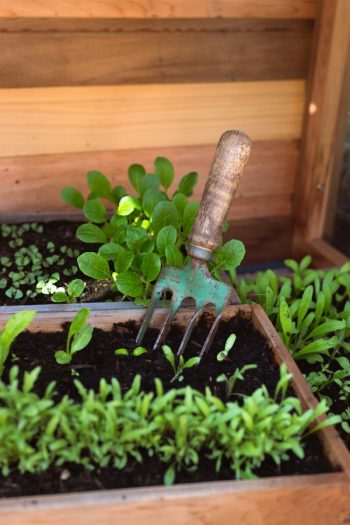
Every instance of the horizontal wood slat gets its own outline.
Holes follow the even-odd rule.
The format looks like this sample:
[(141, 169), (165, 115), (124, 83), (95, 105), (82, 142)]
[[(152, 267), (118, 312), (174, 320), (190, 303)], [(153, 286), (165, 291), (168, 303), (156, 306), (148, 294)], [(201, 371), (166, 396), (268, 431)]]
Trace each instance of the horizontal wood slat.
[(304, 81), (282, 81), (149, 85), (54, 88), (8, 89), (0, 90), (0, 156), (6, 156), (117, 149), (206, 144), (214, 143), (224, 130), (233, 128), (245, 130), (253, 140), (289, 140), (299, 138), (304, 97)]
[(0, 24), (0, 87), (29, 87), (155, 83), (302, 79), (306, 78), (310, 52), (313, 25), (311, 21), (217, 20), (197, 20), (155, 20), (144, 22), (137, 20), (114, 20), (102, 26), (100, 20), (88, 20), (89, 24), (82, 30), (74, 20), (75, 31), (71, 31), (73, 20), (60, 20), (59, 28), (44, 30), (51, 20), (39, 21), (38, 30), (27, 32), (29, 28), (15, 21), (7, 25)]
[[(173, 162), (176, 174), (174, 188), (182, 176), (189, 171), (198, 171), (200, 176), (193, 198), (199, 199), (203, 191), (216, 145), (203, 146), (144, 149), (85, 153), (4, 158), (0, 159), (0, 181), (2, 189), (0, 195), (0, 209), (2, 213), (63, 211), (69, 209), (60, 198), (60, 189), (65, 186), (76, 186), (86, 195), (87, 189), (85, 176), (88, 170), (98, 170), (108, 176), (113, 185), (122, 185), (133, 192), (127, 177), (128, 166), (135, 162), (144, 164), (147, 170), (152, 171), (155, 156), (166, 156)], [(290, 215), (291, 198), (298, 154), (298, 141), (272, 141), (270, 142), (258, 142), (253, 145), (251, 157), (236, 195), (229, 217), (234, 220)]]
[(133, 0), (51, 0), (47, 3), (40, 0), (0, 0), (0, 17), (102, 17), (125, 18), (191, 18), (195, 17), (260, 18), (313, 18), (315, 14), (315, 8), (316, 0), (190, 0)]

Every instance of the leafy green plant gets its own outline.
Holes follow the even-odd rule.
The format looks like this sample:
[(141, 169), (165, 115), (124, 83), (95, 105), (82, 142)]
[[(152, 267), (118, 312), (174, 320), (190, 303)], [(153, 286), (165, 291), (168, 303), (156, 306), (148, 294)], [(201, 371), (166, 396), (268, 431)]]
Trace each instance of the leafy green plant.
[(170, 364), (174, 372), (174, 375), (170, 382), (174, 382), (176, 380), (181, 381), (184, 379), (182, 374), (184, 369), (192, 367), (196, 365), (200, 362), (200, 357), (195, 357), (189, 358), (186, 362), (182, 355), (177, 357), (170, 347), (166, 345), (164, 345), (161, 347), (165, 357)]
[(217, 360), (220, 361), (227, 359), (228, 355), (232, 348), (236, 340), (236, 334), (231, 334), (227, 339), (225, 343), (224, 349), (220, 351), (219, 352), (217, 355)]
[[(129, 167), (128, 174), (129, 180), (136, 193), (130, 196), (122, 186), (113, 187), (108, 179), (101, 172), (88, 172), (87, 181), (90, 192), (86, 200), (78, 190), (70, 187), (64, 188), (61, 193), (64, 202), (82, 210), (88, 222), (78, 227), (76, 234), (81, 241), (100, 245), (98, 251), (87, 251), (81, 254), (77, 260), (81, 272), (92, 279), (108, 281), (112, 291), (119, 292), (123, 298), (133, 298), (138, 305), (147, 305), (155, 282), (162, 267), (167, 264), (181, 268), (187, 261), (186, 255), (186, 242), (197, 215), (199, 202), (189, 200), (198, 179), (198, 174), (194, 172), (188, 173), (181, 179), (171, 196), (169, 190), (174, 180), (174, 169), (170, 161), (163, 157), (157, 157), (154, 162), (154, 172), (149, 174), (141, 164), (134, 164)], [(214, 277), (220, 278), (219, 269), (233, 269), (240, 264), (246, 250), (240, 241), (232, 240), (218, 247), (215, 253), (215, 262), (209, 264)]]
[(3, 328), (0, 333), (0, 377), (3, 371), (4, 365), (8, 356), (11, 346), (20, 333), (22, 333), (30, 324), (36, 315), (36, 311), (26, 310), (17, 313), (10, 317)]
[(85, 282), (80, 279), (75, 279), (69, 283), (67, 287), (66, 291), (57, 290), (52, 296), (51, 300), (56, 303), (75, 303), (80, 296), (81, 296), (83, 292), (85, 287)]
[(87, 308), (81, 308), (77, 313), (71, 323), (68, 332), (67, 340), (65, 349), (61, 349), (55, 352), (55, 358), (58, 364), (66, 364), (70, 363), (74, 354), (75, 353), (85, 348), (89, 343), (92, 337), (93, 329), (90, 325), (86, 324), (86, 322), (90, 314), (90, 310)]
[[(102, 378), (97, 392), (87, 389), (76, 379), (75, 385), (80, 396), (80, 401), (74, 401), (66, 395), (59, 401), (55, 401), (55, 383), (50, 383), (41, 397), (33, 391), (40, 372), (40, 367), (25, 373), (22, 384), (19, 379), (18, 367), (14, 366), (10, 371), (8, 385), (0, 381), (1, 418), (0, 433), (0, 470), (4, 476), (8, 476), (14, 467), (23, 472), (41, 472), (52, 466), (61, 466), (67, 463), (82, 465), (90, 469), (109, 466), (119, 469), (125, 468), (129, 461), (141, 463), (145, 452), (157, 458), (168, 466), (164, 479), (165, 483), (172, 484), (177, 472), (183, 469), (192, 471), (197, 469), (201, 459), (207, 457), (215, 461), (216, 469), (220, 470), (223, 460), (227, 462), (236, 478), (253, 478), (255, 470), (268, 458), (279, 464), (294, 454), (303, 458), (303, 437), (318, 428), (327, 426), (339, 418), (325, 420), (310, 429), (310, 425), (327, 410), (323, 401), (313, 410), (303, 412), (299, 400), (293, 397), (283, 397), (284, 389), (278, 393), (279, 401), (271, 399), (264, 385), (249, 396), (242, 398), (242, 403), (223, 402), (212, 394), (209, 388), (202, 393), (189, 387), (164, 391), (161, 381), (155, 378), (155, 392), (144, 392), (141, 388), (141, 377), (136, 376), (130, 389), (124, 392), (115, 377), (109, 384)], [(282, 368), (280, 377), (285, 377), (288, 373)]]
[(232, 394), (235, 386), (238, 381), (244, 380), (244, 374), (249, 370), (257, 368), (256, 364), (247, 364), (240, 368), (237, 368), (231, 376), (227, 376), (226, 374), (220, 374), (216, 379), (217, 382), (225, 382), (226, 394), (228, 399)]

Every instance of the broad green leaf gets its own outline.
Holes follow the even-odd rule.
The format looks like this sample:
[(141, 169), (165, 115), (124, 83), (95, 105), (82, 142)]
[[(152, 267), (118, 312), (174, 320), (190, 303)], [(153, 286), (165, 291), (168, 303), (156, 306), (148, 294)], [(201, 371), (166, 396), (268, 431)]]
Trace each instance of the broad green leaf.
[(97, 171), (91, 171), (87, 173), (87, 181), (90, 191), (99, 196), (100, 197), (108, 199), (111, 197), (112, 188), (110, 183), (108, 179), (101, 173)]
[(193, 194), (193, 190), (196, 185), (198, 181), (198, 173), (194, 172), (191, 172), (182, 177), (182, 178), (179, 183), (176, 193), (181, 193), (187, 196), (191, 196)]
[(127, 246), (130, 250), (135, 251), (139, 250), (145, 241), (148, 239), (148, 235), (146, 231), (140, 226), (129, 226), (127, 230), (126, 238), (126, 242)]
[(70, 296), (76, 298), (80, 296), (84, 289), (85, 283), (80, 279), (74, 279), (74, 280), (70, 282), (67, 288), (67, 291)]
[(97, 199), (92, 199), (94, 200), (89, 200), (84, 204), (83, 211), (84, 214), (89, 221), (93, 223), (106, 223), (106, 209), (104, 205)]
[(55, 303), (66, 303), (69, 299), (68, 295), (66, 293), (62, 292), (57, 292), (52, 295), (51, 300)]
[(177, 236), (177, 231), (175, 227), (171, 225), (162, 228), (158, 233), (156, 240), (156, 244), (158, 249), (161, 254), (164, 254), (167, 246), (174, 246), (176, 242)]
[(72, 187), (66, 187), (61, 190), (61, 196), (64, 202), (71, 206), (75, 208), (82, 209), (84, 205), (84, 198), (82, 194), (76, 189)]
[(57, 363), (60, 364), (66, 364), (70, 363), (72, 359), (71, 355), (62, 350), (59, 350), (55, 352), (55, 358)]
[(114, 187), (111, 193), (111, 197), (113, 202), (118, 205), (122, 197), (124, 197), (127, 193), (124, 187), (119, 185), (115, 187)]
[(128, 270), (130, 267), (132, 263), (134, 258), (134, 254), (130, 251), (124, 249), (121, 247), (119, 255), (115, 258), (113, 262), (115, 271), (119, 274)]
[(98, 252), (102, 257), (108, 261), (113, 260), (123, 255), (125, 250), (122, 246), (113, 242), (110, 242), (105, 244), (100, 247)]
[(161, 183), (164, 188), (168, 189), (172, 183), (174, 178), (174, 170), (173, 166), (169, 160), (164, 157), (157, 157), (154, 162), (155, 170), (156, 175), (158, 175)]
[(167, 200), (166, 195), (158, 189), (150, 188), (144, 194), (142, 200), (142, 204), (145, 212), (148, 217), (152, 217), (151, 216), (156, 205), (160, 202)]
[(169, 202), (159, 202), (155, 207), (152, 214), (152, 228), (156, 235), (162, 228), (166, 226), (171, 225), (175, 228), (177, 228), (179, 224), (179, 215), (177, 209), (173, 203)]
[(122, 197), (119, 203), (119, 205), (117, 211), (116, 210), (117, 215), (122, 216), (127, 216), (131, 214), (138, 207), (138, 203), (136, 199), (131, 196), (127, 195), (123, 197)]
[(136, 297), (141, 295), (143, 291), (143, 284), (141, 278), (136, 274), (130, 271), (124, 271), (117, 276), (116, 280), (116, 284), (119, 291), (124, 295), (130, 297)]
[(199, 208), (199, 202), (195, 201), (188, 203), (184, 211), (183, 218), (183, 231), (187, 236), (190, 232), (194, 224), (198, 214)]
[(147, 281), (147, 282), (151, 282), (155, 280), (160, 272), (161, 266), (161, 262), (160, 257), (154, 253), (150, 253), (143, 256), (143, 259), (141, 265), (141, 270)]
[(140, 195), (143, 196), (147, 190), (151, 189), (159, 189), (160, 183), (160, 181), (159, 176), (153, 173), (148, 173), (150, 174), (145, 175), (140, 182)]
[(77, 261), (80, 271), (89, 277), (94, 279), (101, 280), (106, 280), (111, 279), (111, 274), (108, 262), (100, 255), (94, 252), (85, 252), (78, 257)]
[(86, 243), (103, 243), (107, 242), (107, 238), (104, 232), (97, 226), (93, 224), (84, 224), (79, 226), (76, 232), (76, 235), (78, 239)]
[(132, 185), (137, 192), (140, 193), (140, 185), (141, 179), (145, 176), (146, 172), (144, 167), (142, 165), (138, 164), (132, 164), (128, 169), (128, 177)]
[(75, 353), (81, 350), (87, 346), (91, 340), (93, 333), (93, 328), (89, 325), (85, 325), (80, 329), (78, 333), (76, 333), (73, 339), (71, 346), (71, 353)]
[(244, 244), (240, 241), (232, 239), (217, 249), (214, 253), (215, 258), (216, 262), (216, 266), (223, 270), (227, 270), (238, 267), (244, 257), (245, 253), (245, 249)]
[(168, 265), (180, 268), (182, 267), (184, 263), (184, 259), (182, 254), (180, 250), (175, 246), (168, 245), (165, 249), (165, 253), (166, 259)]
[(186, 196), (182, 193), (178, 193), (173, 197), (171, 202), (174, 204), (178, 211), (181, 224), (183, 221), (183, 217), (185, 209), (188, 204), (188, 200)]

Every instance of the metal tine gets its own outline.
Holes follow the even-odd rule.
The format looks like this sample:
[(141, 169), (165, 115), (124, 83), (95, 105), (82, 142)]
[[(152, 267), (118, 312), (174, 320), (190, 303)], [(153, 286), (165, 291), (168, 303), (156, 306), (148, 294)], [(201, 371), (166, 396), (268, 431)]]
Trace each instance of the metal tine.
[(153, 346), (153, 350), (157, 349), (168, 333), (171, 326), (171, 322), (175, 316), (182, 302), (182, 298), (181, 300), (173, 294), (167, 315), (163, 323), (157, 338)]
[(214, 338), (219, 324), (222, 318), (224, 311), (223, 309), (217, 316), (211, 328), (203, 346), (199, 356), (200, 360), (201, 360), (203, 356), (206, 352), (211, 344)]
[(194, 315), (193, 315), (182, 339), (177, 353), (178, 356), (183, 354), (185, 348), (186, 348), (187, 344), (195, 325), (198, 318), (205, 310), (208, 305), (206, 304), (196, 311)]
[(152, 295), (150, 303), (147, 309), (145, 317), (142, 323), (137, 336), (136, 340), (136, 344), (139, 345), (141, 344), (146, 331), (147, 330), (153, 313), (157, 303), (159, 300), (161, 296), (164, 291), (163, 288), (159, 289), (155, 287)]

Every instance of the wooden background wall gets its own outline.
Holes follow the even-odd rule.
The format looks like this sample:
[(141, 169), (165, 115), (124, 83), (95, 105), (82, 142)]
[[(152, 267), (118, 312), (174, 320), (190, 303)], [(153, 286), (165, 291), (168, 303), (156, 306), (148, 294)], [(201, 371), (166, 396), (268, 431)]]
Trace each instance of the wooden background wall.
[(133, 0), (46, 0), (0, 0), (0, 209), (1, 213), (65, 211), (59, 196), (60, 188), (68, 184), (84, 189), (86, 172), (95, 168), (111, 178), (114, 184), (126, 184), (127, 166), (134, 162), (144, 163), (150, 170), (154, 158), (159, 155), (167, 156), (175, 165), (178, 179), (189, 170), (197, 170), (201, 176), (196, 198), (201, 194), (217, 139), (224, 130), (236, 128), (246, 131), (253, 140), (252, 158), (230, 212), (231, 234), (245, 241), (248, 247), (249, 260), (272, 260), (288, 256), (291, 248), (292, 222), (292, 200), (299, 153), (306, 80), (309, 70), (317, 0)]

